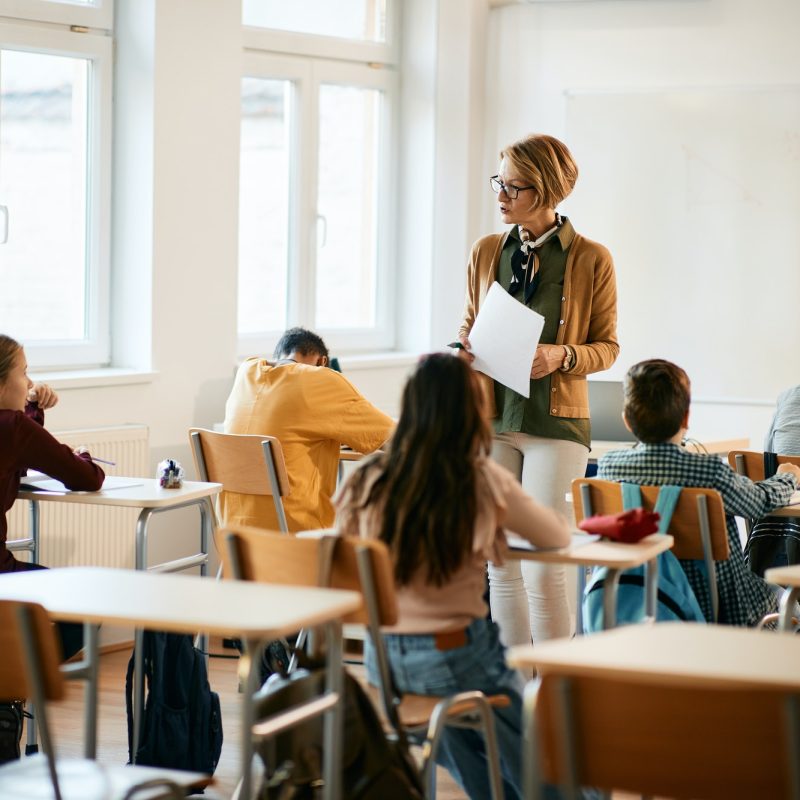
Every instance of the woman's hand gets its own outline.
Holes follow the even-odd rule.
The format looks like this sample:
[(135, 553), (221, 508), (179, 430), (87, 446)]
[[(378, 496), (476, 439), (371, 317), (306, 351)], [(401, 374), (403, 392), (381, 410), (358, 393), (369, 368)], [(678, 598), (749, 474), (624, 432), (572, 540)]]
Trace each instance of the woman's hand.
[(795, 479), (796, 485), (800, 485), (800, 467), (790, 463), (784, 463), (779, 465), (777, 469), (777, 473), (787, 473), (793, 475)]
[(462, 346), (462, 349), (456, 349), (456, 355), (471, 364), (475, 358), (471, 351), (471, 345), (468, 338), (464, 335), (460, 335), (459, 340)]
[(58, 397), (55, 391), (47, 384), (40, 383), (34, 385), (29, 391), (27, 397), (28, 402), (36, 403), (40, 409), (45, 410), (50, 409), (58, 403)]
[(560, 368), (565, 358), (565, 349), (562, 345), (540, 344), (536, 350), (530, 373), (530, 377), (534, 379), (538, 379), (550, 374)]

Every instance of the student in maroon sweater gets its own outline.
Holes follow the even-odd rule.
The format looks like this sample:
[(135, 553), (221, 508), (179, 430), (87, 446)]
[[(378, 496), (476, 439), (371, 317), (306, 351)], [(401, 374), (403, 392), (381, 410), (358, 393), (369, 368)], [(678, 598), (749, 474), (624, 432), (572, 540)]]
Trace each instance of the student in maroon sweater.
[[(59, 401), (54, 391), (45, 384), (34, 384), (27, 375), (27, 363), (22, 346), (10, 337), (0, 334), (0, 500), (2, 507), (0, 518), (0, 573), (43, 568), (39, 565), (18, 561), (6, 547), (7, 531), (6, 513), (14, 503), (22, 477), (31, 469), (43, 472), (63, 482), (69, 489), (95, 491), (102, 487), (104, 471), (92, 462), (89, 452), (77, 453), (58, 441), (43, 427), (45, 410), (54, 406)], [(80, 626), (61, 625), (65, 659), (80, 649), (82, 636)]]

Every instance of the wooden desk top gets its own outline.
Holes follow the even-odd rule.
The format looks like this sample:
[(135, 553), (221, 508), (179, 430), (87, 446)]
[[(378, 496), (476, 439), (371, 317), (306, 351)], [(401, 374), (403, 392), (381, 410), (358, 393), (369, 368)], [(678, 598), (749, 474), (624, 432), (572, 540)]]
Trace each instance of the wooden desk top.
[(572, 639), (551, 640), (534, 646), (513, 647), (506, 658), (513, 667), (535, 667), (541, 675), (551, 671), (571, 675), (597, 675), (634, 680), (638, 677), (658, 681), (659, 677), (672, 683), (681, 682), (747, 689), (771, 687), (800, 691), (800, 637), (779, 635), (774, 632), (733, 627), (679, 622), (632, 625)]
[(508, 558), (513, 559), (587, 566), (603, 566), (621, 569), (629, 569), (645, 563), (673, 546), (674, 540), (670, 535), (653, 534), (634, 544), (626, 544), (602, 539), (585, 544), (571, 545), (565, 548), (536, 550), (509, 549)]
[(216, 581), (212, 578), (93, 567), (69, 567), (55, 569), (4, 574), (0, 580), (0, 598), (38, 602), (57, 620), (131, 625), (165, 631), (193, 633), (199, 631), (225, 636), (239, 636), (262, 639), (272, 639), (339, 618), (361, 607), (361, 594), (351, 591), (282, 586), (231, 580)]
[(769, 582), (787, 587), (800, 587), (800, 565), (789, 566), (767, 569), (764, 574), (765, 579)]
[[(699, 440), (704, 448), (710, 453), (725, 456), (732, 450), (748, 450), (750, 443), (749, 437), (725, 440)], [(606, 453), (614, 450), (632, 448), (635, 443), (630, 441), (613, 441), (595, 440), (591, 441), (590, 460), (597, 460)], [(687, 449), (693, 452), (704, 452), (698, 446), (690, 442), (686, 445)]]
[[(62, 502), (123, 507), (150, 508), (164, 508), (182, 504), (218, 494), (222, 488), (222, 484), (206, 482), (184, 481), (180, 488), (166, 489), (160, 487), (158, 480), (151, 478), (132, 478), (112, 476), (113, 480), (109, 488), (104, 488), (97, 492), (71, 491), (62, 492), (40, 491), (20, 488), (17, 498), (47, 502)], [(31, 477), (22, 481), (35, 482), (36, 478)], [(118, 484), (120, 488), (114, 488), (114, 483)]]
[(788, 504), (781, 508), (772, 511), (766, 516), (796, 517), (800, 517), (800, 489), (792, 495)]

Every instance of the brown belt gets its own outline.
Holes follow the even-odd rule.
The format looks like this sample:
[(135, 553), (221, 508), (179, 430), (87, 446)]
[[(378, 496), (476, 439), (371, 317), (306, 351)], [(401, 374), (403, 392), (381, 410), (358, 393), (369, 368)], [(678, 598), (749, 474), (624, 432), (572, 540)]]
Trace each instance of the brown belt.
[(433, 634), (435, 645), (437, 650), (444, 651), (455, 649), (467, 645), (468, 641), (466, 628), (456, 630), (441, 632)]

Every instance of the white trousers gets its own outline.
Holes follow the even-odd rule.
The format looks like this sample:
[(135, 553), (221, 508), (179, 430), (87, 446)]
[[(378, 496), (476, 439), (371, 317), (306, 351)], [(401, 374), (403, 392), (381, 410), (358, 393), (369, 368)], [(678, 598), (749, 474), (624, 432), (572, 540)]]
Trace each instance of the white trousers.
[[(503, 567), (489, 563), (488, 568), (492, 619), (499, 625), (501, 640), (507, 647), (571, 635), (566, 566), (508, 559)], [(541, 504), (554, 508), (573, 521), (573, 510), (565, 498), (573, 479), (584, 476), (588, 460), (588, 448), (576, 442), (539, 437), (515, 432), (496, 434), (492, 451), (493, 459), (511, 471), (520, 481), (524, 490)]]

